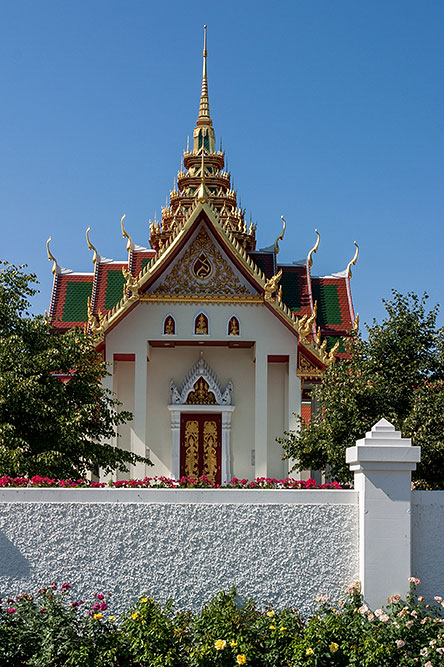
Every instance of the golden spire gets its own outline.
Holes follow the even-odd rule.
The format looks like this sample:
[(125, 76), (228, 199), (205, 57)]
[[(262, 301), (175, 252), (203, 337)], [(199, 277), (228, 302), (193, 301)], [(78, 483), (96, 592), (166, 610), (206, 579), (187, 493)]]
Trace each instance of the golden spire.
[(87, 243), (89, 250), (93, 250), (94, 251), (93, 258), (93, 263), (96, 264), (98, 260), (99, 256), (97, 250), (92, 244), (89, 237), (89, 232), (91, 228), (90, 226), (89, 226), (86, 231), (86, 237)]
[(207, 36), (206, 31), (207, 27), (205, 24), (204, 29), (203, 69), (201, 93), (199, 111), (196, 126), (193, 135), (193, 153), (197, 154), (200, 149), (206, 149), (208, 154), (215, 154), (215, 135), (210, 115), (208, 89), (207, 70)]
[(202, 124), (211, 126), (212, 122), (210, 116), (208, 91), (207, 70), (207, 26), (204, 24), (204, 37), (203, 60), (203, 64), (202, 85), (200, 103), (197, 124), (200, 125)]
[(47, 241), (46, 245), (47, 249), (48, 261), (53, 261), (52, 272), (55, 276), (58, 270), (58, 267), (57, 262), (55, 258), (52, 254), (50, 250), (49, 244), (52, 239), (51, 235)]
[(359, 252), (359, 247), (355, 240), (354, 244), (356, 248), (354, 256), (352, 260), (348, 263), (346, 271), (347, 273), (348, 278), (351, 278), (352, 276), (351, 266), (356, 264), (358, 258)]
[(316, 253), (318, 249), (320, 241), (320, 236), (317, 229), (315, 229), (315, 232), (317, 236), (317, 239), (315, 244), (308, 254), (307, 259), (307, 264), (310, 268), (311, 267), (313, 263), (312, 257), (313, 253)]
[(201, 169), (201, 182), (200, 186), (198, 190), (197, 197), (199, 202), (204, 203), (207, 201), (206, 194), (205, 179), (205, 175), (204, 154), (205, 152), (203, 148), (202, 150)]

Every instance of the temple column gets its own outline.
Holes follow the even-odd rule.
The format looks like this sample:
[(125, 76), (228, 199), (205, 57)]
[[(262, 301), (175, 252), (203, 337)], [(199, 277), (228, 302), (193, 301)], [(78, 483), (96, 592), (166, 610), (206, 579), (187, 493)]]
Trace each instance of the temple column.
[[(113, 360), (106, 359), (107, 363), (107, 369), (110, 374), (102, 378), (101, 383), (103, 388), (108, 390), (111, 392), (115, 392), (115, 385), (114, 364), (108, 363)], [(115, 472), (104, 475), (103, 469), (99, 469), (98, 479), (102, 482), (114, 481), (118, 478)], [(103, 440), (104, 444), (109, 444), (112, 446), (117, 446), (117, 437), (113, 437), (108, 440)]]
[[(295, 414), (300, 414), (302, 398), (302, 392), (301, 381), (297, 374), (297, 353), (289, 356), (288, 371), (288, 431), (295, 431), (299, 426), (296, 419)], [(290, 472), (295, 463), (294, 459), (288, 459), (288, 472), (290, 475)], [(300, 473), (296, 472), (292, 472), (292, 477), (300, 480)]]
[[(145, 342), (141, 348), (136, 350), (135, 357), (135, 375), (134, 398), (134, 418), (131, 433), (131, 451), (141, 456), (146, 456), (147, 438), (146, 426), (147, 420), (147, 375), (148, 371), (147, 364), (147, 350)], [(145, 477), (145, 465), (140, 462), (130, 468), (132, 476), (141, 478)]]
[(267, 457), (268, 411), (268, 357), (266, 352), (259, 343), (256, 343), (255, 372), (255, 477), (267, 477), (268, 467)]

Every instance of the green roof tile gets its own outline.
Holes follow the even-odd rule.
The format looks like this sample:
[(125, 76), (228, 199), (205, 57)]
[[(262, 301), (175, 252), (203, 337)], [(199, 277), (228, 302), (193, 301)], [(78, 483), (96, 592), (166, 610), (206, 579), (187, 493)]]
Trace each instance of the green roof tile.
[(104, 304), (105, 309), (110, 310), (120, 301), (123, 295), (123, 289), (126, 282), (121, 270), (116, 270), (112, 271), (108, 271), (107, 274), (106, 288)]
[(342, 318), (341, 314), (338, 290), (336, 285), (313, 284), (313, 300), (317, 302), (318, 306), (316, 322), (322, 327), (326, 325), (342, 324)]
[(88, 282), (82, 282), (68, 281), (66, 284), (66, 288), (65, 301), (63, 309), (62, 321), (69, 322), (86, 322), (88, 318), (87, 309), (87, 301), (88, 297), (91, 297), (92, 289), (92, 283)]
[(332, 336), (327, 336), (327, 351), (330, 351), (331, 349), (336, 343), (339, 339), (339, 346), (337, 352), (338, 353), (346, 353), (346, 349), (344, 344), (344, 340), (342, 337)]
[(301, 305), (301, 297), (302, 287), (300, 279), (298, 275), (294, 273), (283, 273), (280, 283), (282, 286), (282, 294), (283, 302), (292, 310), (300, 311)]

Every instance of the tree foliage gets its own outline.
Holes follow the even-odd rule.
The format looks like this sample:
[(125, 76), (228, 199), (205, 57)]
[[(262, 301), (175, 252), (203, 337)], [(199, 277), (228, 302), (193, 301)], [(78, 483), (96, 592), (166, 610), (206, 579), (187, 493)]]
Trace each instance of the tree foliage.
[[(29, 299), (37, 292), (33, 285), (37, 282), (34, 274), (25, 274), (24, 268), (2, 263), (0, 270), (0, 473), (15, 476), (36, 474), (61, 478), (84, 476), (88, 472), (95, 472), (100, 468), (106, 473), (116, 470), (128, 471), (127, 464), (149, 460), (102, 442), (116, 435), (116, 427), (132, 418), (131, 413), (119, 409), (120, 404), (109, 390), (102, 387), (101, 380), (108, 373), (101, 354), (96, 351), (92, 337), (75, 328), (62, 334), (54, 334), (46, 318), (42, 316), (33, 317), (29, 312)], [(70, 376), (69, 382), (62, 382), (61, 376)]]
[(314, 390), (314, 397), (320, 408), (307, 425), (300, 420), (298, 431), (287, 433), (281, 440), (286, 457), (297, 460), (296, 469), (328, 470), (330, 475), (344, 483), (351, 479), (351, 474), (345, 462), (345, 449), (364, 436), (379, 419), (386, 418), (406, 437), (412, 437), (412, 444), (422, 446), (422, 460), (415, 474), (416, 479), (429, 486), (444, 486), (444, 359), (443, 330), (436, 330), (437, 306), (430, 310), (426, 308), (427, 294), (420, 298), (412, 292), (405, 296), (393, 290), (392, 300), (383, 300), (388, 315), (380, 325), (374, 320), (372, 325), (367, 325), (368, 336), (366, 341), (358, 334), (352, 334), (346, 342), (350, 359), (338, 361), (327, 369), (321, 385)]

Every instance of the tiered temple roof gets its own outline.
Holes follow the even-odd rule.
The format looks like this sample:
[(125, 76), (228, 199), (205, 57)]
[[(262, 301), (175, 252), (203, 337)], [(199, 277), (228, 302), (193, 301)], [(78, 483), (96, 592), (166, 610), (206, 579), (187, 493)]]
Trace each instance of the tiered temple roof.
[(231, 184), (231, 174), (225, 169), (225, 152), (216, 149), (215, 134), (210, 114), (208, 91), (206, 33), (205, 28), (204, 39), (202, 87), (197, 121), (193, 136), (193, 145), (184, 152), (183, 166), (177, 175), (177, 183), (170, 193), (169, 202), (162, 210), (161, 220), (149, 223), (151, 249), (135, 244), (126, 231), (122, 220), (122, 232), (126, 240), (127, 259), (116, 261), (101, 257), (87, 235), (88, 246), (93, 252), (94, 271), (90, 273), (76, 273), (59, 267), (48, 247), (48, 256), (53, 262), (54, 283), (49, 315), (55, 329), (62, 330), (75, 326), (88, 327), (92, 333), (104, 334), (109, 323), (128, 307), (128, 302), (145, 291), (150, 272), (161, 264), (160, 259), (168, 256), (172, 244), (184, 235), (197, 206), (206, 207), (229, 247), (229, 251), (245, 265), (263, 294), (264, 301), (284, 320), (293, 327), (303, 345), (318, 351), (315, 357), (326, 362), (329, 349), (337, 356), (345, 355), (343, 340), (357, 324), (350, 292), (351, 265), (356, 263), (358, 249), (345, 271), (325, 277), (311, 276), (312, 257), (319, 247), (319, 233), (315, 245), (308, 254), (306, 260), (287, 264), (278, 263), (279, 241), (283, 239), (285, 228), (272, 247), (256, 250), (256, 223), (245, 220), (245, 210), (238, 205), (236, 193)]

